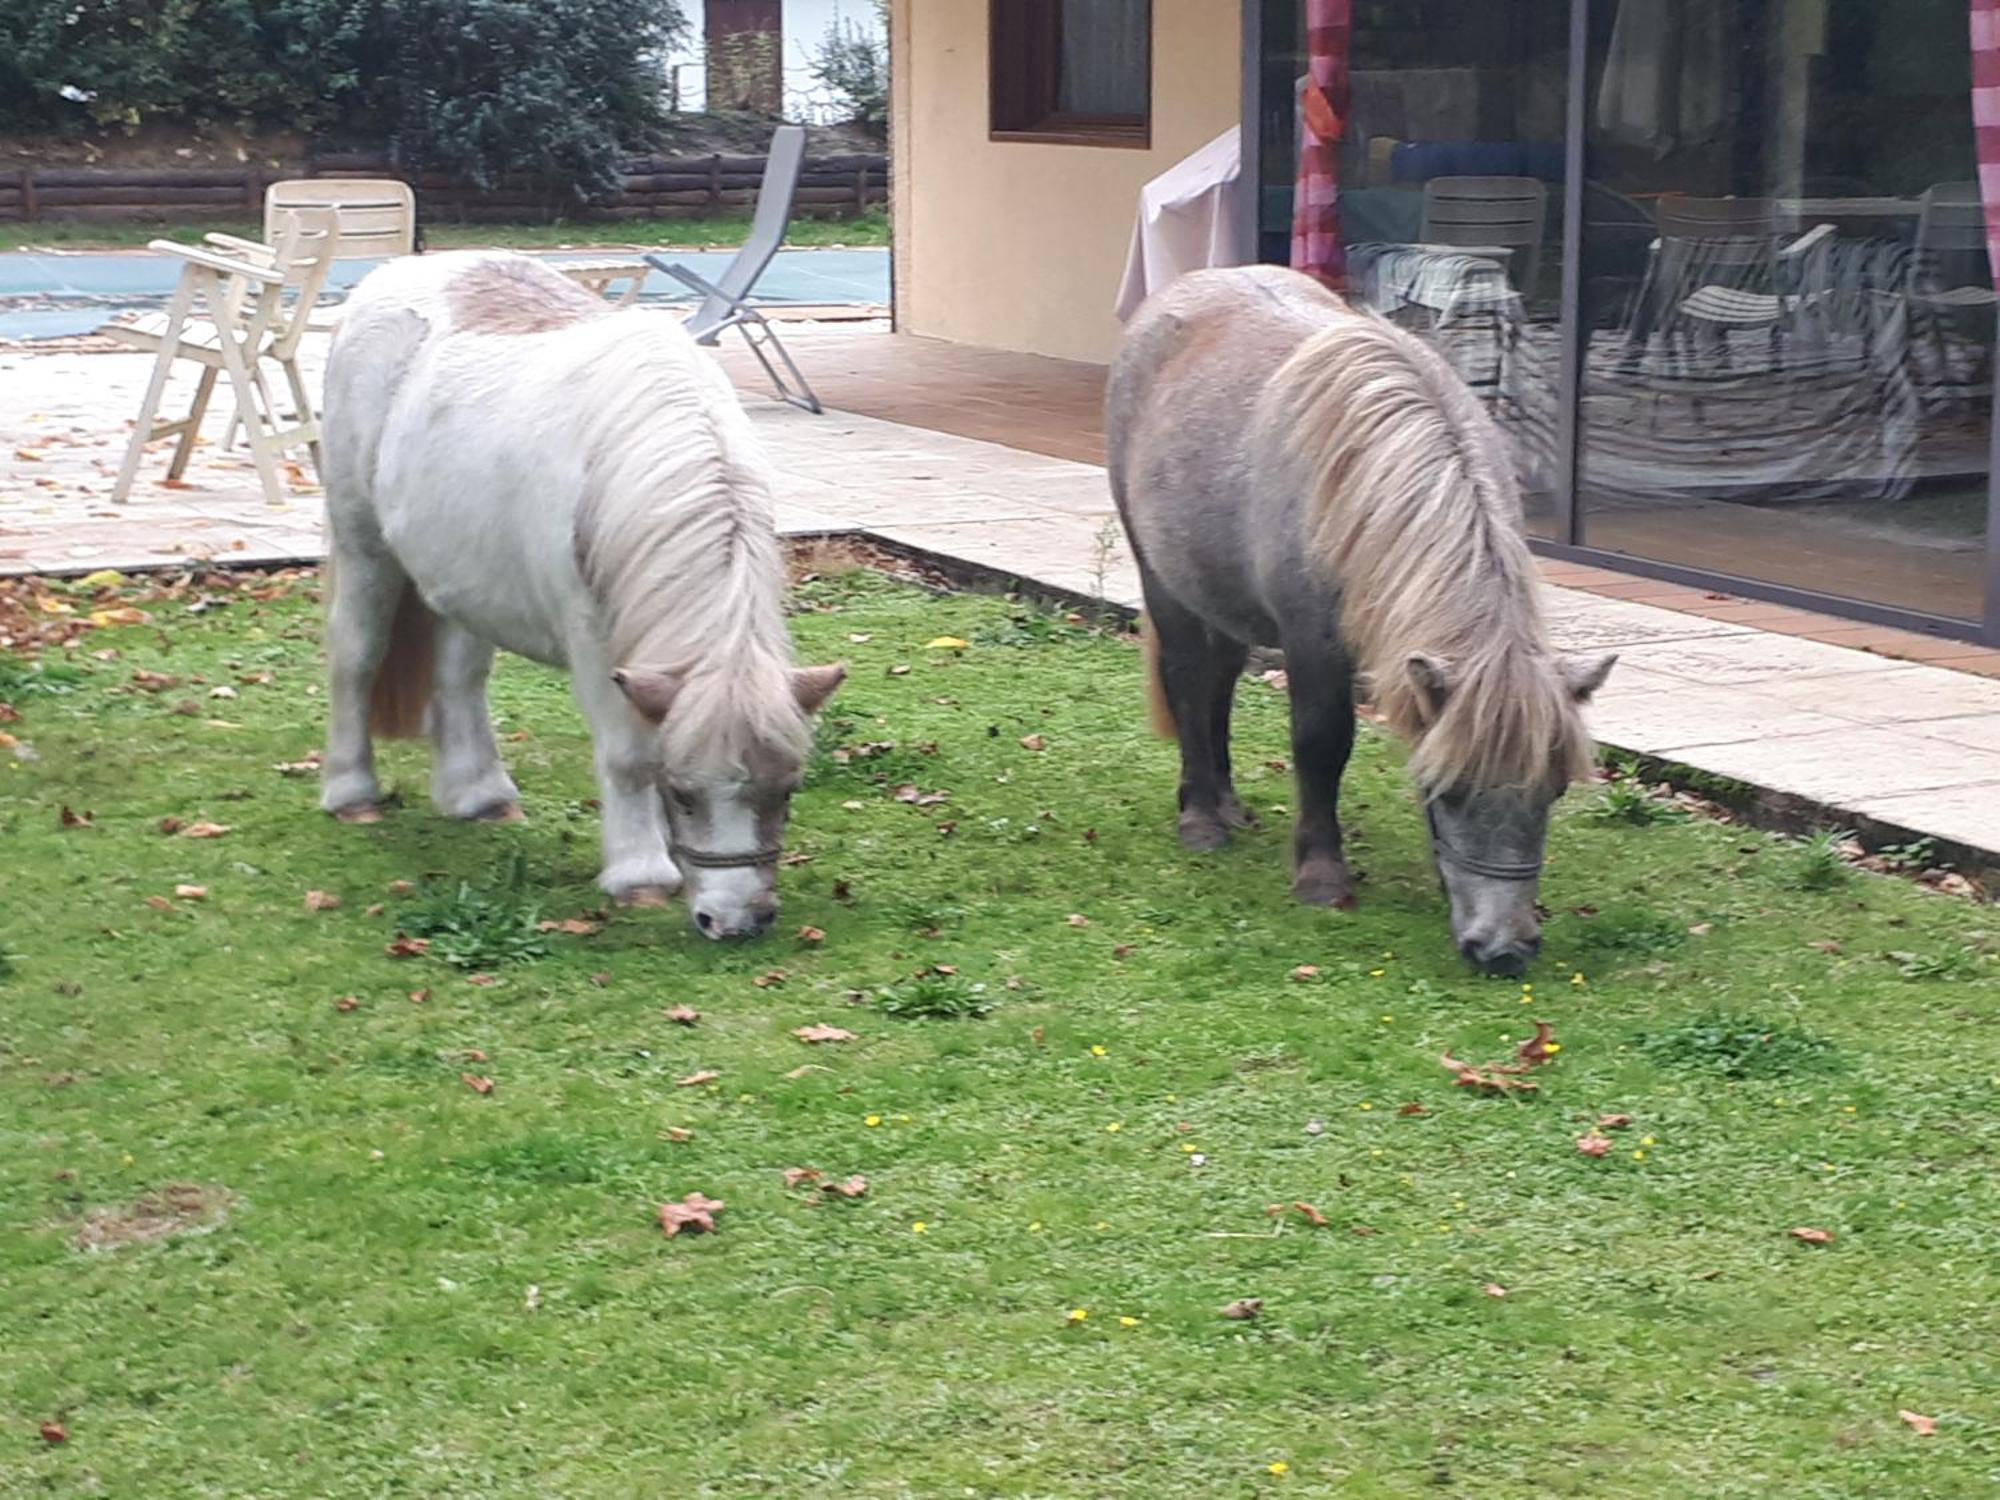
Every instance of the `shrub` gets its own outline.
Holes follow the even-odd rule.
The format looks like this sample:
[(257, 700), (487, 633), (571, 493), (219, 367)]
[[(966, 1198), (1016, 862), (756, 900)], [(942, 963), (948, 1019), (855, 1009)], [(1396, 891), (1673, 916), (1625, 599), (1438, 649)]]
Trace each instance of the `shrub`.
[(851, 21), (837, 19), (830, 23), (821, 42), (809, 54), (807, 66), (813, 77), (835, 99), (844, 120), (879, 131), (885, 127), (889, 112), (889, 63), (886, 36), (888, 21), (886, 0), (878, 0), (878, 26), (867, 30)]

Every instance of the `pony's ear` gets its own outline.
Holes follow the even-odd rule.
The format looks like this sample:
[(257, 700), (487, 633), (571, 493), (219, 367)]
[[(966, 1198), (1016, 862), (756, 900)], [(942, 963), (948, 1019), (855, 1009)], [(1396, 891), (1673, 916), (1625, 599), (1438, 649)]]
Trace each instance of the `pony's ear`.
[(617, 669), (610, 675), (635, 708), (648, 719), (657, 724), (663, 720), (684, 682), (684, 674), (663, 669), (634, 667)]
[(1560, 674), (1573, 699), (1579, 703), (1588, 702), (1602, 686), (1619, 657), (1615, 652), (1595, 659), (1563, 657), (1559, 665)]
[(1440, 716), (1451, 689), (1450, 673), (1447, 663), (1437, 658), (1420, 653), (1411, 655), (1406, 661), (1406, 670), (1415, 689), (1426, 720), (1433, 721)]
[(797, 668), (792, 671), (792, 682), (795, 698), (801, 710), (808, 715), (816, 713), (845, 679), (848, 669), (843, 662), (822, 666)]

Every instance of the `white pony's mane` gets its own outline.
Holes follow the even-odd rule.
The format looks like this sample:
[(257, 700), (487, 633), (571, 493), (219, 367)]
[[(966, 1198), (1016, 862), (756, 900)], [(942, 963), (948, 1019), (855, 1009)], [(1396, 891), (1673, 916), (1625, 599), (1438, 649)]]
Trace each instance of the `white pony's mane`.
[[(1266, 420), (1274, 421), (1309, 502), (1311, 546), (1320, 565), (1342, 590), (1341, 629), (1390, 727), (1413, 743), (1411, 770), (1420, 785), (1434, 790), (1453, 785), (1560, 786), (1589, 773), (1591, 739), (1548, 645), (1534, 563), (1523, 536), (1520, 498), (1505, 440), (1487, 412), (1445, 360), (1419, 340), (1376, 316), (1345, 313), (1306, 341), (1273, 376), (1266, 391)], [(1410, 674), (1409, 659), (1419, 655), (1437, 658), (1447, 667), (1452, 689), (1438, 713)]]
[(728, 775), (765, 753), (803, 759), (812, 730), (792, 691), (790, 642), (784, 619), (785, 563), (774, 527), (770, 477), (731, 386), (684, 335), (656, 313), (628, 313), (595, 325), (609, 336), (581, 392), (577, 437), (587, 467), (573, 535), (577, 563), (602, 615), (614, 658), (620, 665), (658, 668), (685, 675), (664, 726), (669, 763)]

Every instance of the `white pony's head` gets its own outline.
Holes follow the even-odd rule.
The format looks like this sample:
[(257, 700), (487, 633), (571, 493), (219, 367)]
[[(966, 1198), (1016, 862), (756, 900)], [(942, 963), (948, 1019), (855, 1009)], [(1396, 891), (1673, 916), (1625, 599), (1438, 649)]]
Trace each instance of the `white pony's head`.
[(672, 833), (672, 856), (684, 875), (686, 903), (697, 930), (714, 940), (760, 936), (774, 924), (779, 905), (775, 882), (792, 795), (801, 785), (812, 733), (812, 717), (846, 677), (846, 666), (744, 668), (739, 665), (691, 671), (639, 666), (622, 668), (612, 675), (635, 708), (656, 726), (659, 736), (660, 793)]

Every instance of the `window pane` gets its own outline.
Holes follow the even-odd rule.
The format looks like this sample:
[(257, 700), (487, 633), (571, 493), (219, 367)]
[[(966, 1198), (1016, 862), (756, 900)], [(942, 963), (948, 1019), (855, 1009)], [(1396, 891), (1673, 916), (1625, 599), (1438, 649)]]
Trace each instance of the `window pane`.
[(1066, 0), (1062, 3), (1057, 108), (1065, 115), (1145, 117), (1148, 107), (1148, 33), (1150, 0)]
[(1623, 0), (1592, 6), (1588, 143), (1591, 169), (1583, 262), (1587, 340), (1579, 479), (1586, 543), (1643, 557), (1970, 620), (1981, 615), (1996, 314), (1977, 179), (1966, 0)]
[[(1376, 309), (1443, 349), (1513, 441), (1532, 531), (1548, 536), (1554, 529), (1560, 317), (1568, 7), (1549, 0), (1414, 0), (1410, 3), (1356, 5), (1347, 70), (1351, 106), (1339, 156), (1339, 213), (1351, 301)], [(1308, 74), (1302, 3), (1266, 4), (1259, 110), (1261, 256), (1287, 260), (1301, 88)]]

